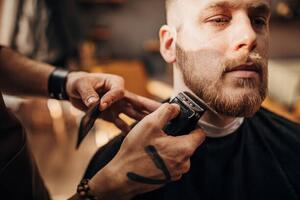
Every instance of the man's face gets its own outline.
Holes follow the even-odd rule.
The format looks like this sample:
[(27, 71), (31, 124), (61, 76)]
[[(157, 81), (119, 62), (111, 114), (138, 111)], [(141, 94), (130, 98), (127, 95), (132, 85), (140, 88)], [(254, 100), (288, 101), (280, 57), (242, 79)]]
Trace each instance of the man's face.
[(177, 6), (173, 9), (180, 9), (179, 15), (181, 23), (177, 28), (176, 57), (175, 65), (182, 71), (185, 84), (197, 95), (212, 106), (218, 113), (230, 116), (252, 116), (259, 108), (266, 95), (267, 87), (267, 76), (268, 72), (267, 67), (268, 53), (270, 6), (269, 0), (177, 0)]

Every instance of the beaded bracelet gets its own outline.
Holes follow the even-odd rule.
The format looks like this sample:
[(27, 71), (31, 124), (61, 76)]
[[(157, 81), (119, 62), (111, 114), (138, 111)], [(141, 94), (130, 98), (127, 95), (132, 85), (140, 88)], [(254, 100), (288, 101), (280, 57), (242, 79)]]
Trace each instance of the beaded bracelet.
[(89, 180), (90, 179), (82, 179), (80, 183), (77, 188), (77, 193), (81, 199), (86, 200), (97, 200), (97, 197), (91, 194), (90, 193), (90, 189), (88, 184)]

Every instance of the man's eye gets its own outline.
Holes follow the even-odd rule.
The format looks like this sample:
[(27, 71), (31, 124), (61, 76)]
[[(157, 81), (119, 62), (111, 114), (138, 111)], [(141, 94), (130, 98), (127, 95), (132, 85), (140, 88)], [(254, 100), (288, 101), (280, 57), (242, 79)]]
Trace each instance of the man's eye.
[(259, 27), (259, 28), (263, 27), (267, 25), (267, 20), (265, 18), (261, 17), (256, 17), (254, 18), (253, 18), (252, 22), (254, 26)]
[(215, 25), (221, 26), (224, 25), (228, 24), (230, 21), (231, 20), (227, 17), (216, 17), (218, 18), (213, 18), (208, 21), (212, 23)]

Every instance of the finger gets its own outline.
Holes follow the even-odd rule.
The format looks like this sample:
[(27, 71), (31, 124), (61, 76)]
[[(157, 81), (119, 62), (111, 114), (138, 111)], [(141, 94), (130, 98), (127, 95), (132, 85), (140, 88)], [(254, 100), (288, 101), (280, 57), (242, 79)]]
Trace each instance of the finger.
[(182, 166), (181, 170), (182, 174), (186, 174), (190, 169), (191, 163), (190, 164), (190, 159), (188, 159)]
[(156, 128), (162, 129), (165, 125), (168, 122), (179, 114), (180, 110), (179, 106), (175, 104), (172, 104), (166, 103), (161, 106), (155, 111), (149, 115), (144, 119), (148, 121), (149, 122), (154, 123), (156, 124)]
[(143, 97), (135, 94), (128, 91), (125, 91), (125, 97), (127, 101), (128, 102), (136, 109), (140, 111), (146, 111), (149, 113), (153, 112), (154, 111), (159, 108), (162, 104), (159, 102)]
[(115, 119), (114, 123), (119, 129), (125, 133), (128, 133), (130, 130), (130, 126), (129, 128), (128, 124), (118, 117), (118, 118)]
[(105, 80), (104, 87), (107, 92), (101, 99), (100, 106), (100, 110), (104, 110), (109, 106), (120, 99), (124, 97), (124, 89), (125, 91), (124, 84), (124, 79), (118, 76), (105, 74), (105, 78), (106, 76)]
[(74, 107), (75, 107), (82, 111), (86, 111), (87, 110), (87, 106), (85, 105), (81, 99), (70, 98), (70, 101)]
[(185, 145), (186, 151), (186, 157), (189, 158), (200, 145), (204, 142), (205, 138), (205, 134), (202, 129), (198, 129), (200, 128), (196, 129), (189, 134), (188, 135), (184, 135), (175, 137), (175, 141), (176, 140), (180, 141), (179, 144)]
[(80, 95), (81, 98), (84, 104), (88, 107), (95, 103), (99, 100), (99, 97), (97, 93), (90, 82), (88, 81), (81, 81), (79, 85), (78, 83), (78, 86), (77, 90)]
[(176, 174), (173, 178), (172, 176), (172, 181), (177, 181), (181, 179), (183, 175), (181, 174), (177, 175)]
[(124, 96), (124, 89), (119, 87), (115, 87), (117, 88), (112, 88), (101, 98), (100, 105), (100, 110), (102, 111), (109, 107), (111, 105), (115, 102), (123, 98)]
[(127, 107), (127, 108), (122, 109), (122, 113), (123, 113), (130, 117), (131, 118), (132, 118), (138, 121), (142, 120), (146, 115), (146, 114), (138, 112), (131, 107)]

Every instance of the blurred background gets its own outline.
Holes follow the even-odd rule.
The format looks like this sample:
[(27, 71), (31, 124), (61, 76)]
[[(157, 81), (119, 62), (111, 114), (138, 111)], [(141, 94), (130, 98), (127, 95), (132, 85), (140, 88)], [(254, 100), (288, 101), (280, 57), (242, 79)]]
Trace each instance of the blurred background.
[[(159, 53), (158, 31), (161, 25), (165, 23), (165, 15), (164, 0), (0, 0), (0, 43), (15, 49), (28, 57), (72, 70), (83, 70), (93, 72), (103, 72), (116, 74), (125, 78), (127, 89), (138, 94), (158, 100), (163, 100), (169, 98), (172, 90), (172, 68), (165, 63)], [(5, 100), (10, 109), (14, 112), (26, 127), (31, 147), (43, 177), (54, 200), (65, 199), (72, 194), (81, 178), (89, 160), (97, 148), (105, 144), (120, 132), (113, 124), (98, 120), (79, 150), (75, 151), (75, 142), (78, 130), (78, 125), (83, 113), (73, 107), (67, 102), (37, 98), (17, 97), (5, 95)], [(263, 106), (295, 122), (300, 122), (300, 0), (273, 0), (273, 14), (271, 26), (270, 66), (269, 95)], [(129, 124), (132, 119), (123, 116)]]

